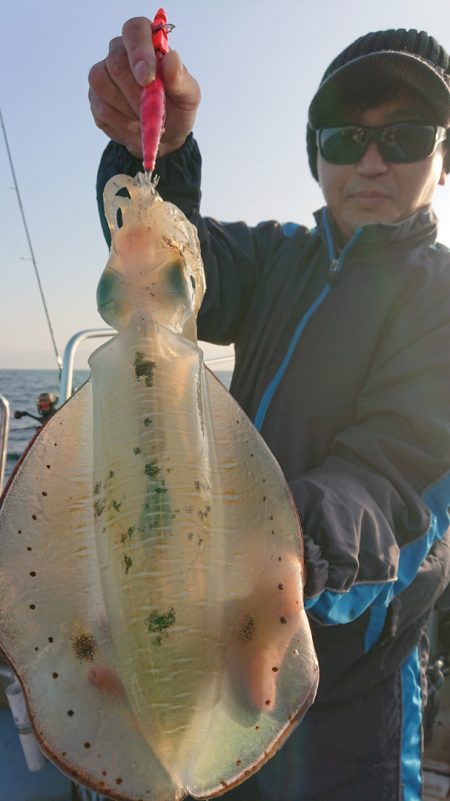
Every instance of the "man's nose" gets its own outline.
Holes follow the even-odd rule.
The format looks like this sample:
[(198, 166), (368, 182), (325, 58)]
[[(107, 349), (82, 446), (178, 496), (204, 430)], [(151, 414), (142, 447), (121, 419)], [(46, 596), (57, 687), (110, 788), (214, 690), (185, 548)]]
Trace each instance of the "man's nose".
[(372, 141), (369, 144), (365, 152), (357, 165), (357, 170), (359, 174), (368, 177), (372, 177), (387, 172), (389, 168), (389, 163), (385, 161), (378, 148), (378, 145)]

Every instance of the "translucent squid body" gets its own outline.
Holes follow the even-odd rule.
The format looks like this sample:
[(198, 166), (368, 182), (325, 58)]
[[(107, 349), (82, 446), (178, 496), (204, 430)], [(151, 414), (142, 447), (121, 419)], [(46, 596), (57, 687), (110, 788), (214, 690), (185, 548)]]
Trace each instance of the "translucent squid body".
[[(284, 477), (268, 448), (234, 400), (205, 366), (196, 341), (196, 317), (204, 292), (204, 277), (196, 231), (177, 208), (161, 200), (147, 176), (116, 176), (105, 188), (105, 206), (112, 233), (112, 251), (98, 288), (99, 312), (119, 333), (90, 356), (91, 379), (51, 418), (27, 453), (8, 488), (0, 516), (0, 646), (21, 679), (35, 731), (50, 758), (79, 781), (113, 798), (157, 801), (218, 796), (254, 773), (282, 744), (314, 698), (318, 679), (317, 662), (302, 599), (302, 551), (300, 525)], [(129, 197), (116, 194), (126, 187)]]

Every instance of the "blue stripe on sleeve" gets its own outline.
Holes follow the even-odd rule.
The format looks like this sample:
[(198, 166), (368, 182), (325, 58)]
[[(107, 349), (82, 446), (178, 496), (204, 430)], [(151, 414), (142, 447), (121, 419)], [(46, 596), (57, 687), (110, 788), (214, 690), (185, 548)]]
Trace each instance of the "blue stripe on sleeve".
[(449, 507), (450, 497), (450, 472), (426, 490), (423, 494), (423, 499), (430, 511), (430, 524), (428, 530), (423, 537), (405, 546), (400, 555), (398, 575), (394, 590), (396, 596), (405, 589), (414, 579), (421, 564), (434, 544), (444, 536), (450, 525)]
[(421, 785), (421, 733), (422, 711), (422, 700), (420, 676), (420, 661), (417, 647), (404, 662), (402, 666), (402, 699), (403, 715), (401, 769), (401, 781), (403, 789), (403, 801), (418, 801), (422, 798)]
[(377, 606), (373, 605), (370, 611), (370, 619), (366, 630), (364, 642), (364, 649), (366, 653), (377, 644), (381, 636), (385, 623), (387, 611), (387, 606)]
[(356, 584), (347, 592), (335, 592), (328, 590), (312, 598), (306, 598), (304, 604), (306, 609), (314, 613), (323, 622), (330, 624), (344, 624), (352, 621), (359, 617), (368, 607), (375, 602), (382, 592), (391, 585), (382, 582), (366, 584), (364, 583)]
[(450, 524), (449, 503), (450, 505), (450, 472), (443, 479), (430, 486), (423, 495), (423, 499), (429, 508), (432, 514), (432, 524), (436, 529), (436, 535), (435, 539), (439, 539), (443, 537)]
[(311, 611), (325, 623), (334, 624), (350, 622), (361, 615), (372, 605), (371, 615), (366, 634), (365, 646), (367, 650), (375, 645), (383, 628), (387, 607), (394, 596), (402, 592), (414, 579), (421, 565), (434, 543), (443, 537), (450, 524), (449, 507), (450, 493), (450, 473), (429, 488), (422, 497), (430, 510), (430, 527), (420, 539), (405, 545), (400, 554), (396, 581), (354, 584), (348, 592), (335, 592), (328, 590), (312, 598), (305, 599), (305, 608)]
[(299, 226), (297, 223), (291, 222), (286, 222), (281, 226), (283, 232), (286, 237), (290, 238), (296, 234), (294, 233), (298, 230)]

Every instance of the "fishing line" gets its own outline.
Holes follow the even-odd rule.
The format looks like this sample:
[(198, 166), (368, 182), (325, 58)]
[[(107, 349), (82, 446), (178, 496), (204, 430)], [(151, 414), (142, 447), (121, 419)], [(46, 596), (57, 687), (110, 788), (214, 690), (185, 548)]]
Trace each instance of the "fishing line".
[(9, 162), (13, 178), (14, 185), (25, 231), (30, 253), (31, 260), (33, 265), (43, 305), (55, 354), (59, 372), (61, 377), (62, 361), (58, 351), (46, 301), (37, 265), (27, 223), (17, 181), (11, 153), (9, 146), (6, 130), (1, 109), (0, 111), (0, 124), (2, 128), (8, 157)]

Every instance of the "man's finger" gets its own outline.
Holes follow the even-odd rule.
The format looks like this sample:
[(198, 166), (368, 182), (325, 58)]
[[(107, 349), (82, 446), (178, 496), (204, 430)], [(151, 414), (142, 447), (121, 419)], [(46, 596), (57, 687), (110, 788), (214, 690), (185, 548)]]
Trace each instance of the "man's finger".
[(176, 51), (172, 50), (166, 55), (162, 61), (162, 70), (164, 83), (167, 94), (175, 105), (182, 109), (191, 108), (197, 108), (200, 102), (201, 96), (199, 85), (183, 64), (180, 57)]
[(122, 96), (123, 96), (134, 112), (135, 116), (139, 116), (142, 87), (136, 82), (129, 63), (128, 55), (121, 37), (117, 37), (110, 42), (108, 57), (105, 60), (105, 67), (110, 79), (115, 85)]
[(131, 118), (122, 114), (99, 97), (91, 90), (89, 92), (89, 99), (94, 120), (97, 126), (111, 139), (116, 142), (125, 146), (132, 155), (142, 158), (141, 132), (139, 121)]
[(125, 116), (135, 120), (137, 116), (135, 112), (111, 77), (106, 67), (106, 62), (102, 61), (94, 65), (89, 72), (88, 80), (90, 88), (89, 98), (91, 99), (91, 95), (101, 98), (111, 106), (115, 108)]
[(136, 17), (129, 20), (124, 24), (122, 32), (124, 46), (127, 53), (129, 64), (135, 80), (142, 87), (151, 82), (156, 76), (156, 59), (153, 47), (151, 22), (147, 18), (141, 17)]
[(140, 129), (140, 125), (139, 120), (134, 117), (124, 114), (116, 108), (112, 106), (103, 99), (99, 97), (90, 89), (89, 97), (92, 113), (97, 124), (105, 124), (116, 129), (123, 129), (124, 133), (139, 133)]

